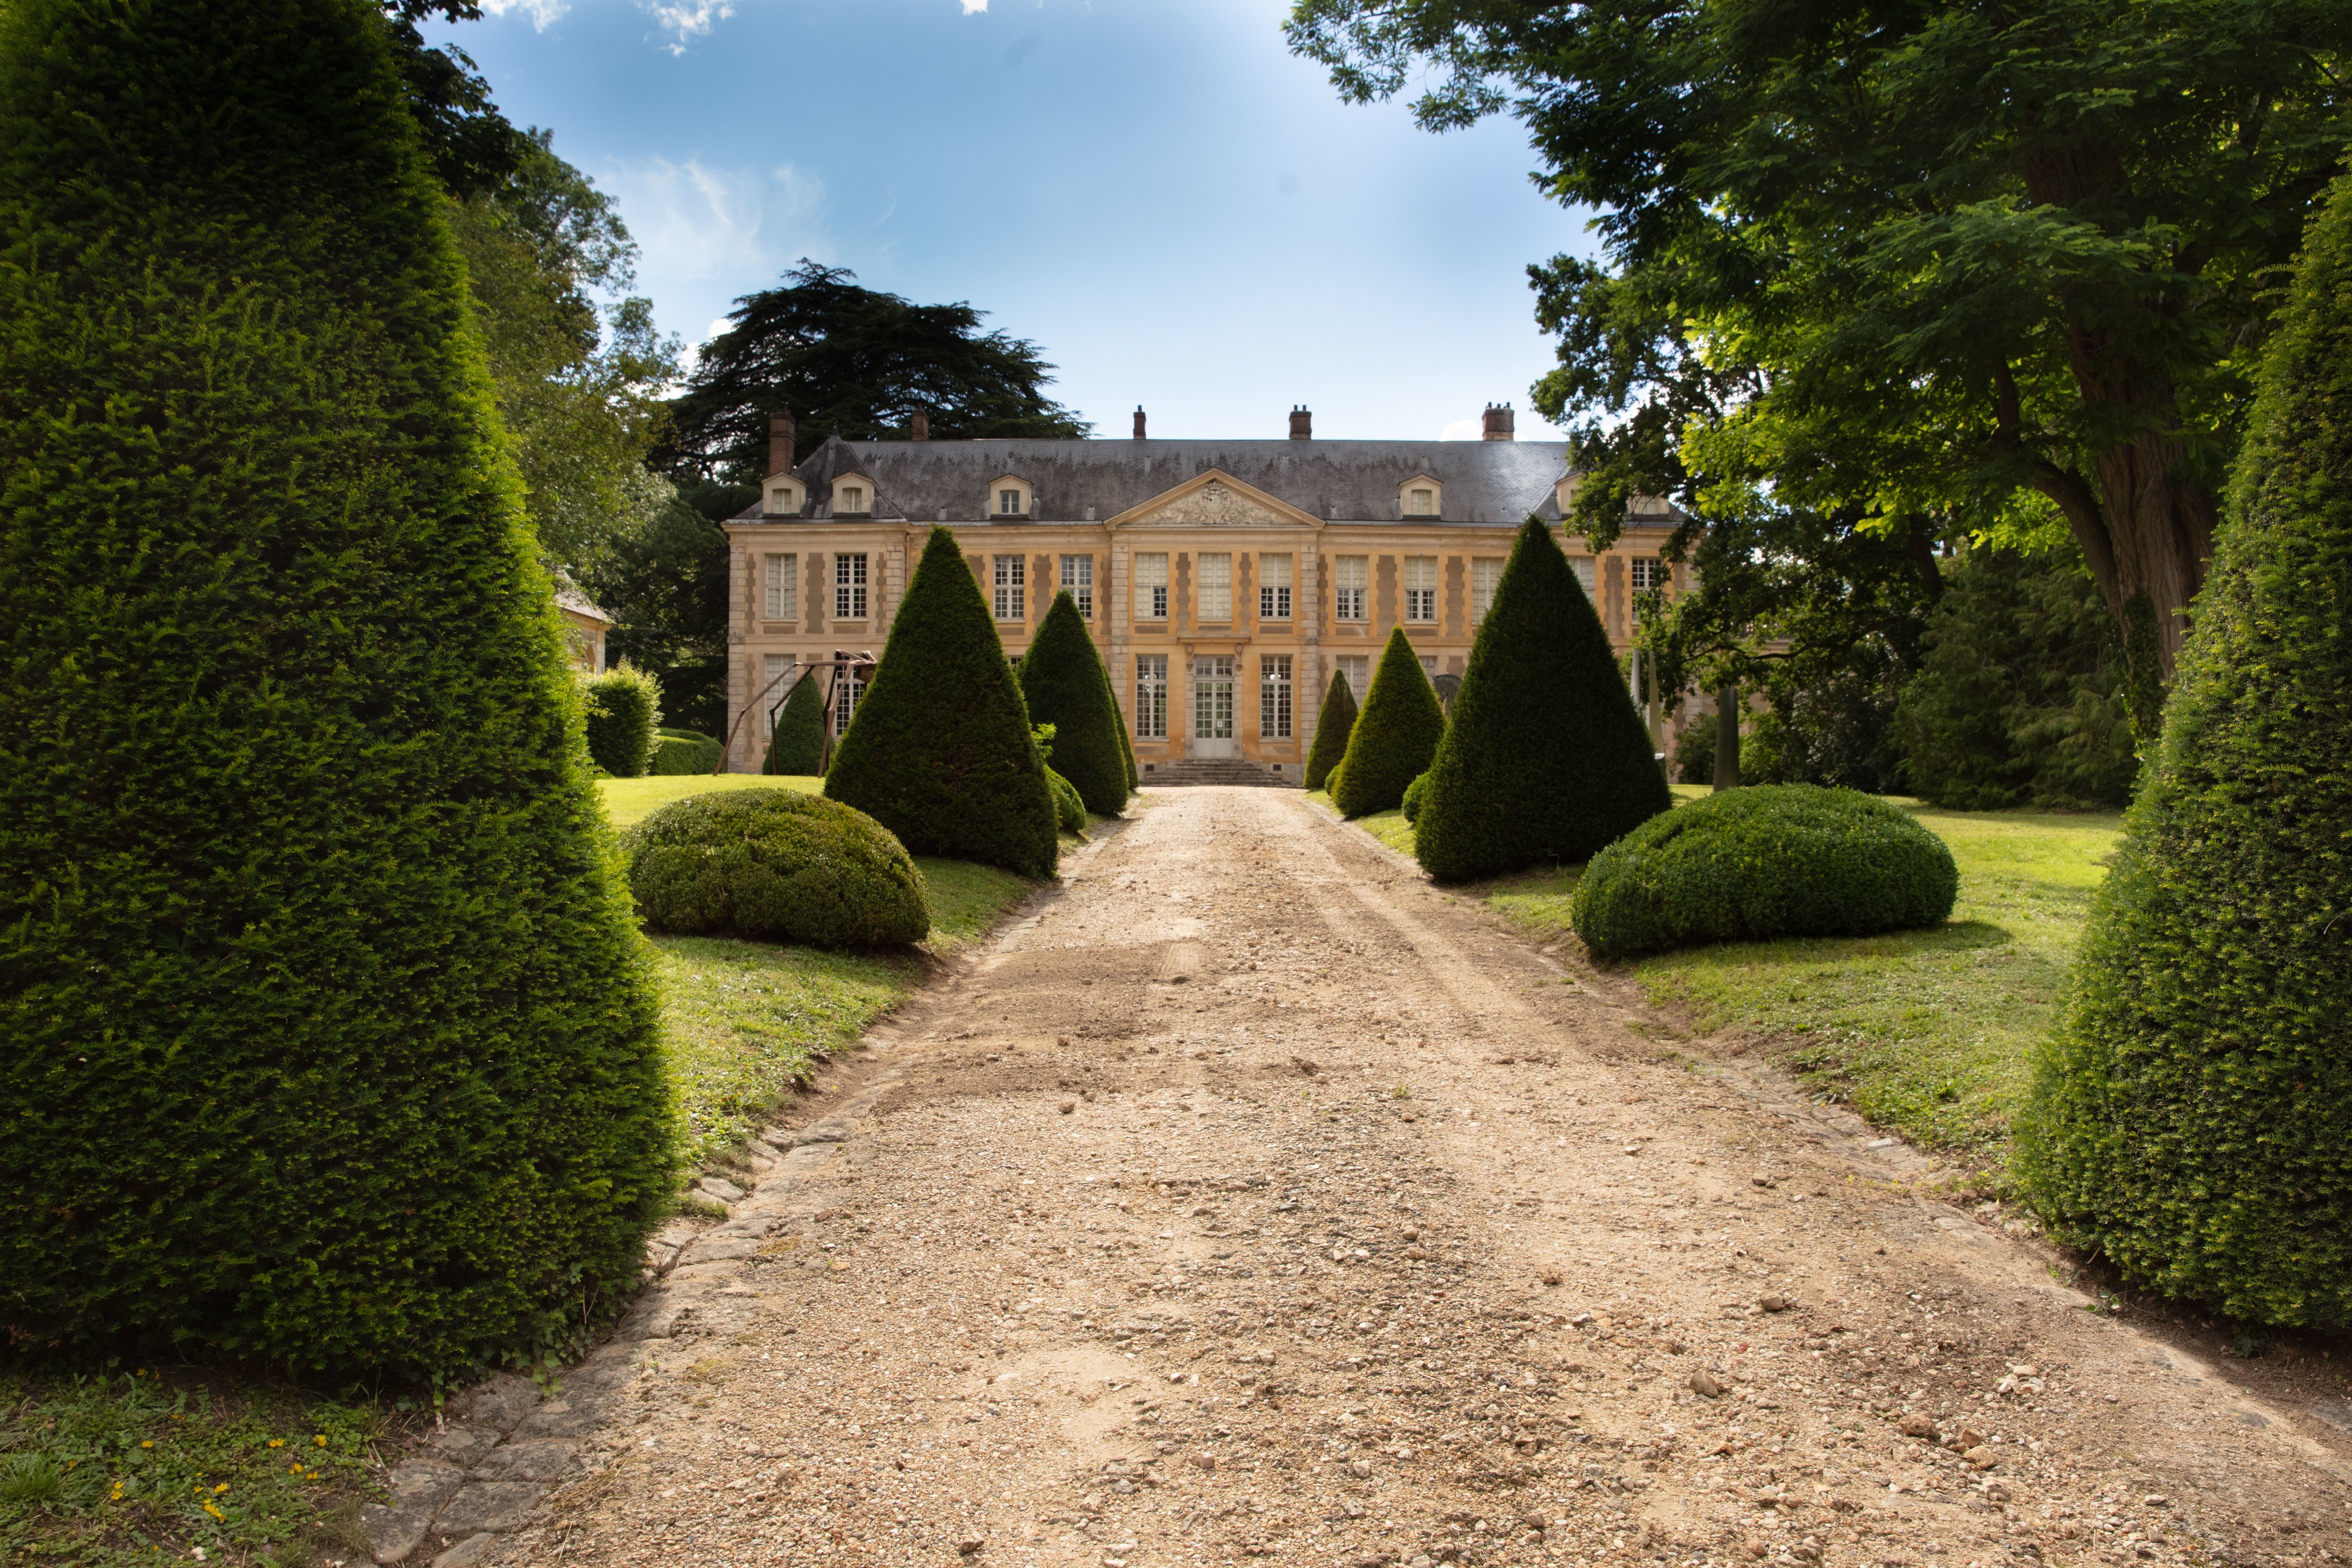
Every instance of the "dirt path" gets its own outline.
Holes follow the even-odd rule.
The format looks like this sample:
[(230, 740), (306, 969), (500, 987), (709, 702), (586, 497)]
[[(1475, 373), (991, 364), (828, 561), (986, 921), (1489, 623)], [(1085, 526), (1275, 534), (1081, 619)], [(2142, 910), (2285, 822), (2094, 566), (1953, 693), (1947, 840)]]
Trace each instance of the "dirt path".
[(699, 1239), (633, 1322), (631, 1416), (584, 1435), (595, 1474), (558, 1492), (552, 1514), (504, 1549), (528, 1560), (597, 1563), (1164, 1565), (1591, 1562), (2017, 1564), (2223, 1558), (2345, 1561), (2347, 1489), (2338, 1438), (2233, 1387), (2227, 1373), (2093, 1313), (2028, 1245), (1904, 1190), (1902, 1156), (1850, 1119), (1821, 1118), (1769, 1081), (1669, 1060), (1631, 1030), (1611, 997), (1286, 791), (1163, 791), (989, 954), (880, 1029), (729, 1223)]

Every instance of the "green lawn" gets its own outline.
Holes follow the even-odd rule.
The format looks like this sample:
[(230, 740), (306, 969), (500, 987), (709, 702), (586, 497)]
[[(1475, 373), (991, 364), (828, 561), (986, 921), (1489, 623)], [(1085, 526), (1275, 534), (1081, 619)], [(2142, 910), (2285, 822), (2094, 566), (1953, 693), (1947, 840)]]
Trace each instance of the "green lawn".
[(663, 775), (625, 779), (607, 777), (597, 780), (608, 817), (615, 827), (626, 827), (659, 806), (692, 795), (723, 790), (753, 787), (782, 787), (811, 794), (820, 793), (824, 780), (819, 775), (778, 775), (726, 773), (712, 775)]
[[(2119, 814), (2032, 811), (1964, 814), (1897, 801), (1950, 846), (1962, 877), (1952, 921), (1936, 930), (1864, 939), (1793, 940), (1690, 949), (1636, 961), (1629, 968), (1653, 1003), (1685, 1013), (1697, 1032), (1744, 1031), (1769, 1058), (1802, 1075), (1822, 1092), (1922, 1145), (1943, 1150), (1997, 1176), (2006, 1161), (2009, 1121), (2025, 1088), (2032, 1046), (2053, 1026), (2089, 904), (2121, 832)], [(1578, 867), (1509, 877), (1469, 889), (1517, 922), (1540, 933), (1564, 931)], [(1357, 823), (1382, 842), (1410, 854), (1412, 829), (1391, 812)], [(1708, 794), (1703, 786), (1675, 786), (1682, 802)]]

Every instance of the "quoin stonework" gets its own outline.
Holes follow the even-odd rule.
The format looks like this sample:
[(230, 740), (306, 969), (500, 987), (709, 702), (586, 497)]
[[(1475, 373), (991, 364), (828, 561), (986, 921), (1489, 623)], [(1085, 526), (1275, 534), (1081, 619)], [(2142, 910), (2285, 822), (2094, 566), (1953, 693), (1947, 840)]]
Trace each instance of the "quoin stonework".
[[(730, 769), (754, 771), (797, 669), (815, 664), (833, 691), (835, 732), (851, 716), (864, 683), (827, 661), (882, 649), (910, 571), (932, 526), (950, 527), (992, 607), (1008, 655), (1018, 659), (1058, 591), (1071, 592), (1109, 668), (1145, 783), (1192, 759), (1233, 759), (1286, 783), (1300, 780), (1323, 690), (1334, 670), (1347, 674), (1360, 699), (1386, 637), (1401, 625), (1432, 677), (1459, 676), (1518, 526), (1532, 513), (1558, 525), (1574, 488), (1565, 443), (1516, 441), (1510, 408), (1488, 408), (1483, 441), (1317, 440), (1307, 410), (1293, 409), (1285, 440), (1149, 440), (1139, 409), (1133, 439), (928, 440), (919, 417), (910, 440), (850, 442), (831, 437), (800, 460), (790, 418), (775, 418), (761, 501), (724, 524), (730, 542)], [(1660, 560), (1659, 548), (1677, 520), (1664, 501), (1635, 500), (1619, 544), (1597, 557), (1572, 533), (1562, 543), (1617, 647), (1632, 645), (1636, 592), (1681, 589), (1683, 568)]]

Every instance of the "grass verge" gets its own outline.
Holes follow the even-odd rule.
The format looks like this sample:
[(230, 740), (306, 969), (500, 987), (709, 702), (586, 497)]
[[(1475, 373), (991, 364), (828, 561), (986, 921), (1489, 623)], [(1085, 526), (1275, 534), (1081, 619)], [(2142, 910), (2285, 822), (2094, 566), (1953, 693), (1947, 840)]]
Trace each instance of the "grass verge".
[(607, 816), (615, 828), (627, 827), (661, 805), (693, 795), (739, 788), (782, 787), (814, 795), (822, 792), (823, 777), (818, 775), (775, 775), (725, 773), (713, 775), (656, 775), (627, 779), (605, 777), (597, 781)]

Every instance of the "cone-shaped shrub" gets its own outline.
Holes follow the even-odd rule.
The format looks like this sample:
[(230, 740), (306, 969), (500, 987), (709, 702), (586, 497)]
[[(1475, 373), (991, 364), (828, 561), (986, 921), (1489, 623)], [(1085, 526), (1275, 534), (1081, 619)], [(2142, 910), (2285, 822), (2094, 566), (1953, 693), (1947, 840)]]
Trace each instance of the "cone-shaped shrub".
[(1530, 865), (1580, 861), (1671, 805), (1671, 795), (1602, 627), (1549, 527), (1533, 517), (1521, 528), (1471, 654), (1415, 824), (1417, 858), (1440, 881), (1487, 876)]
[(1051, 768), (1074, 785), (1088, 812), (1115, 816), (1123, 809), (1127, 795), (1126, 766), (1119, 748), (1120, 718), (1107, 701), (1108, 678), (1072, 595), (1064, 590), (1056, 595), (1017, 671), (1032, 722), (1055, 725)]
[(824, 793), (866, 812), (894, 832), (911, 853), (979, 861), (1037, 878), (1053, 875), (1057, 861), (1057, 816), (1020, 688), (1006, 658), (987, 605), (951, 531), (935, 527), (895, 619), (877, 670), (832, 760)]
[(2066, 1017), (2037, 1064), (2018, 1168), (2061, 1237), (2105, 1256), (2130, 1282), (2268, 1323), (2339, 1328), (2352, 1321), (2352, 1163), (2345, 1155), (2352, 1119), (2352, 180), (2341, 180), (2313, 226), (2267, 362), (2208, 584), (2197, 604), (2157, 749), (2085, 932)]
[(244, 0), (238, 5), (13, 0), (0, 7), (0, 1319), (21, 1351), (121, 1350), (432, 1376), (569, 1342), (635, 1283), (645, 1234), (670, 1189), (673, 1126), (656, 1043), (657, 1004), (586, 763), (579, 699), (466, 306), (466, 284), (376, 17), (362, 0)]
[(1305, 783), (1309, 791), (1325, 788), (1332, 770), (1343, 758), (1359, 712), (1352, 689), (1344, 673), (1335, 671), (1319, 710), (1316, 738), (1309, 754)]
[(1118, 742), (1128, 795), (1131, 795), (1139, 786), (1139, 775), (1129, 735), (1129, 727), (1124, 710), (1119, 706), (1108, 667), (1098, 660), (1098, 668), (1102, 668), (1104, 698), (1108, 706)]
[(814, 775), (822, 771), (826, 723), (826, 710), (820, 677), (808, 671), (794, 684), (778, 717), (762, 765), (762, 773), (772, 775)]
[(1399, 806), (1407, 785), (1428, 768), (1446, 725), (1442, 705), (1401, 626), (1392, 633), (1377, 668), (1343, 757), (1344, 774), (1333, 788), (1333, 803), (1349, 819)]
[(590, 756), (599, 768), (614, 777), (636, 777), (647, 773), (659, 739), (659, 685), (651, 674), (625, 661), (583, 682), (585, 736)]

